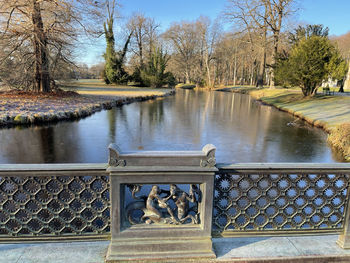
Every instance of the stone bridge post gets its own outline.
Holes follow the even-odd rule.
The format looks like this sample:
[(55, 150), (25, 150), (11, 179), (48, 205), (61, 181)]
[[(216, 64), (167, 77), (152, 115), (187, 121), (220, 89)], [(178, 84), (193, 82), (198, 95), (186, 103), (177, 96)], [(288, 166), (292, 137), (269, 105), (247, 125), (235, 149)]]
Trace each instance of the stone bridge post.
[(164, 152), (138, 152), (124, 153), (115, 145), (110, 146), (108, 171), (110, 175), (111, 189), (111, 216), (112, 220), (111, 229), (111, 241), (107, 253), (106, 262), (114, 262), (123, 260), (188, 259), (196, 259), (215, 258), (211, 238), (214, 179), (216, 170), (215, 149), (214, 145), (207, 145), (200, 151)]

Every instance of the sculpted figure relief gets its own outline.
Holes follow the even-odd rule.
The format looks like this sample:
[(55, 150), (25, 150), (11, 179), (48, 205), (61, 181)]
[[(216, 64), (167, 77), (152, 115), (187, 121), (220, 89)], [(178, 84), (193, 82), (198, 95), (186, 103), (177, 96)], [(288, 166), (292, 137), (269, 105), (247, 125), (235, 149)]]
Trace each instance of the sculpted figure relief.
[[(195, 184), (190, 185), (189, 194), (182, 190), (174, 184), (171, 184), (169, 191), (161, 189), (157, 185), (153, 185), (148, 195), (137, 196), (137, 194), (141, 189), (142, 185), (129, 185), (133, 199), (138, 200), (131, 203), (126, 207), (126, 212), (127, 218), (130, 224), (136, 224), (143, 223), (150, 224), (154, 223), (167, 224), (199, 224), (199, 218), (198, 203), (200, 202), (201, 194), (199, 189)], [(142, 215), (139, 219), (135, 218), (135, 211), (142, 211)]]

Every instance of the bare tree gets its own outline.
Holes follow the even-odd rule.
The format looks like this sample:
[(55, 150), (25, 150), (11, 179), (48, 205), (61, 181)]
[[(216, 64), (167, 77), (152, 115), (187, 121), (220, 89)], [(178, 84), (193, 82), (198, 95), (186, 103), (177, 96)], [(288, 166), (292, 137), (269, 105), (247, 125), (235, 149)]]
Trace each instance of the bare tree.
[(343, 89), (350, 89), (350, 33), (348, 33), (335, 38), (331, 39), (336, 43), (340, 50), (344, 59), (346, 59), (348, 63), (348, 72), (344, 81), (344, 84)]
[(173, 23), (170, 27), (162, 36), (165, 41), (169, 43), (170, 51), (172, 58), (170, 63), (173, 67), (179, 69), (174, 74), (183, 79), (185, 83), (195, 82), (195, 83), (209, 87), (213, 87), (214, 86), (216, 74), (215, 75), (214, 56), (216, 45), (220, 40), (221, 34), (221, 30), (218, 21), (212, 23), (208, 17), (201, 17), (193, 22), (189, 22), (183, 21), (179, 23)]
[[(293, 4), (297, 0), (228, 0), (229, 5), (227, 11), (225, 11), (225, 16), (233, 22), (238, 23), (238, 25), (243, 32), (247, 32), (251, 45), (252, 52), (255, 52), (257, 46), (260, 50), (260, 63), (257, 80), (257, 86), (263, 87), (263, 78), (265, 74), (267, 50), (269, 43), (269, 33), (271, 33), (273, 48), (271, 63), (269, 72), (271, 72), (270, 80), (270, 85), (274, 87), (273, 74), (273, 69), (278, 53), (278, 49), (280, 42), (280, 36), (284, 19), (294, 12)], [(254, 35), (259, 37), (254, 39)]]
[(163, 34), (163, 38), (171, 43), (171, 47), (173, 48), (172, 53), (177, 53), (173, 57), (182, 69), (185, 81), (185, 83), (190, 83), (192, 79), (191, 70), (192, 72), (192, 67), (195, 63), (196, 55), (198, 48), (198, 40), (196, 37), (196, 32), (195, 23), (184, 22), (176, 23), (172, 24), (170, 28)]
[[(64, 0), (18, 0), (14, 1), (0, 0), (0, 31), (1, 37), (0, 46), (4, 51), (0, 61), (0, 68), (10, 61), (17, 66), (23, 66), (27, 72), (32, 72), (31, 77), (24, 80), (20, 86), (29, 89), (29, 85), (33, 91), (49, 92), (51, 90), (50, 83), (52, 79), (50, 75), (51, 67), (50, 63), (56, 64), (58, 59), (62, 60), (68, 63), (72, 63), (71, 59), (65, 55), (71, 54), (66, 51), (79, 36), (79, 31), (92, 32), (95, 25), (92, 21), (98, 19), (99, 9), (105, 4), (90, 0), (78, 0), (74, 1)], [(17, 60), (20, 55), (21, 61)]]
[(273, 37), (273, 53), (272, 62), (271, 79), (270, 86), (273, 87), (275, 86), (274, 77), (274, 72), (273, 67), (276, 63), (276, 61), (278, 54), (278, 49), (280, 42), (280, 36), (284, 19), (295, 11), (293, 4), (297, 1), (295, 0), (261, 0), (264, 4), (267, 15), (265, 21), (272, 33)]
[(146, 24), (146, 48), (148, 51), (148, 57), (150, 57), (154, 50), (158, 45), (159, 37), (159, 29), (160, 25), (152, 18), (148, 18), (148, 20)]
[[(216, 68), (211, 65), (214, 60), (214, 54), (217, 44), (220, 40), (221, 36), (221, 30), (218, 21), (212, 23), (208, 17), (201, 17), (195, 22), (196, 28), (196, 32), (198, 36), (199, 42), (200, 66), (201, 64), (200, 70), (206, 72), (206, 86), (210, 88), (214, 86), (215, 75), (212, 71)], [(203, 68), (204, 65), (204, 70)]]
[[(267, 32), (267, 11), (264, 5), (261, 1), (251, 0), (228, 0), (229, 4), (227, 9), (224, 13), (226, 18), (227, 19), (232, 22), (237, 23), (240, 32), (244, 32), (248, 35), (249, 43), (252, 53), (260, 53), (260, 63), (257, 76), (257, 86), (262, 87), (264, 83), (264, 79), (266, 64), (266, 55), (268, 43)], [(255, 67), (257, 66), (257, 61), (254, 61), (254, 65), (251, 70), (253, 72)]]
[(146, 17), (142, 14), (134, 14), (130, 20), (128, 21), (127, 26), (130, 32), (133, 32), (131, 42), (132, 46), (132, 50), (138, 59), (139, 63), (139, 67), (143, 68), (145, 61), (147, 55), (149, 57), (157, 43), (158, 35), (157, 29), (159, 28), (159, 24), (157, 24), (153, 18)]

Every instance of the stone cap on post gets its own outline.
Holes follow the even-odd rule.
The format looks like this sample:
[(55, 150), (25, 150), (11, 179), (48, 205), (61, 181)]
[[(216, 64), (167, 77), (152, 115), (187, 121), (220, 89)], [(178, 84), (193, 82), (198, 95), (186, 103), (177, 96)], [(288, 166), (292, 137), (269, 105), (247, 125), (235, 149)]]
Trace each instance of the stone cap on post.
[(215, 168), (216, 163), (215, 154), (216, 148), (213, 144), (208, 144), (203, 147), (201, 151), (144, 151), (126, 152), (122, 152), (116, 144), (111, 144), (109, 147), (109, 157), (108, 164), (109, 166), (108, 171), (117, 170), (138, 170), (146, 166), (148, 171), (157, 170), (208, 170), (212, 171), (217, 169)]

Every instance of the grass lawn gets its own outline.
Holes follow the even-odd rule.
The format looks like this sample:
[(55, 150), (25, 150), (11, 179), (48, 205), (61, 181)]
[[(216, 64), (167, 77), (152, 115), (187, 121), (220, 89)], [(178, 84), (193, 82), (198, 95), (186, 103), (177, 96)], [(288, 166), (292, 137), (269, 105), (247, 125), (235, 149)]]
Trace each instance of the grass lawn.
[(176, 84), (176, 88), (188, 89), (192, 89), (196, 88), (196, 84), (187, 84), (181, 83), (177, 85)]
[(68, 82), (64, 82), (59, 85), (66, 90), (76, 91), (78, 93), (84, 95), (109, 96), (128, 97), (153, 96), (151, 95), (159, 96), (163, 96), (169, 93), (169, 89), (164, 88), (160, 89), (154, 89), (146, 87), (142, 87), (122, 85), (118, 86), (114, 85), (109, 85), (105, 84), (102, 80), (98, 80), (94, 79), (90, 80), (82, 79), (84, 80), (80, 80)]
[(25, 125), (37, 123), (74, 119), (88, 116), (99, 110), (105, 109), (109, 109), (115, 106), (119, 106), (131, 102), (157, 98), (172, 94), (173, 90), (169, 89), (154, 89), (129, 86), (120, 86), (106, 85), (100, 80), (81, 80), (67, 83), (59, 83), (60, 87), (67, 91), (74, 91), (78, 92), (63, 92), (59, 90), (51, 93), (35, 93), (12, 90), (4, 89), (0, 89), (0, 127), (5, 127), (14, 125), (25, 124)]
[(317, 95), (314, 97), (303, 97), (300, 90), (274, 89), (265, 89), (261, 90), (255, 90), (250, 92), (251, 96), (264, 102), (275, 106), (280, 109), (287, 111), (305, 119), (308, 121), (329, 131), (346, 122), (350, 122), (350, 96), (329, 96)]

